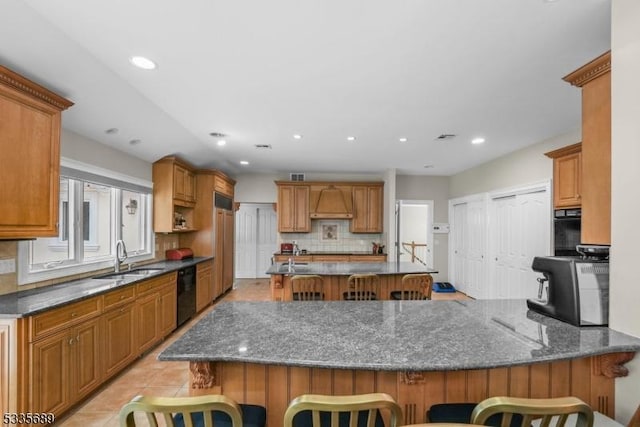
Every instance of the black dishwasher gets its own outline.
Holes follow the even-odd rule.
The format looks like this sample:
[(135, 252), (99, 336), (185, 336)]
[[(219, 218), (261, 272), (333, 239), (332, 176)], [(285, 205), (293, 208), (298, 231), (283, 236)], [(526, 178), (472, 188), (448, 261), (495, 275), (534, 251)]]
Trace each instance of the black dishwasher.
[(191, 266), (178, 270), (177, 278), (177, 326), (182, 325), (194, 315), (196, 311), (196, 266)]

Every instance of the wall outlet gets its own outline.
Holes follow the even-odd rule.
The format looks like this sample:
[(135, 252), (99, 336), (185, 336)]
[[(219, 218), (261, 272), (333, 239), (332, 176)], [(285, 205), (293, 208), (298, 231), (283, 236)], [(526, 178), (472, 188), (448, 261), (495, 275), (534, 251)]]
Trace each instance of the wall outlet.
[(0, 274), (6, 274), (15, 273), (16, 269), (15, 262), (15, 258), (11, 258), (9, 259), (4, 259), (0, 260)]

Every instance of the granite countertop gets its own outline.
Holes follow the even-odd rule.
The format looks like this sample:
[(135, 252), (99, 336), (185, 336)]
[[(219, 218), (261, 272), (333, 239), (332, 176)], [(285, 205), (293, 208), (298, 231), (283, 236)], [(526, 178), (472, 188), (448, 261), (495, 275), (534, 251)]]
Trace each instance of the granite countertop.
[(289, 271), (287, 263), (276, 263), (270, 266), (266, 273), (271, 275), (278, 274), (286, 275), (299, 274), (303, 274), (325, 275), (329, 276), (340, 275), (363, 274), (370, 273), (381, 275), (390, 275), (414, 273), (426, 273), (435, 274), (439, 271), (416, 264), (408, 262), (402, 262), (398, 263), (394, 262), (311, 262), (309, 263), (298, 263)]
[(603, 327), (576, 327), (528, 310), (525, 300), (478, 300), (474, 301), (457, 301), (279, 302), (232, 302), (222, 303), (158, 356), (161, 361), (231, 361), (306, 367), (401, 371), (438, 371), (495, 368), (577, 358), (610, 353), (640, 350), (640, 339)]
[[(0, 318), (14, 318), (25, 317), (105, 293), (121, 287), (130, 285), (134, 283), (206, 261), (213, 257), (195, 257), (191, 259), (175, 261), (166, 260), (150, 264), (139, 265), (134, 268), (158, 268), (163, 269), (138, 277), (128, 277), (124, 279), (107, 279), (87, 278), (75, 280), (45, 287), (17, 292), (0, 296)], [(128, 273), (124, 269), (122, 273)], [(108, 273), (102, 273), (97, 276)]]

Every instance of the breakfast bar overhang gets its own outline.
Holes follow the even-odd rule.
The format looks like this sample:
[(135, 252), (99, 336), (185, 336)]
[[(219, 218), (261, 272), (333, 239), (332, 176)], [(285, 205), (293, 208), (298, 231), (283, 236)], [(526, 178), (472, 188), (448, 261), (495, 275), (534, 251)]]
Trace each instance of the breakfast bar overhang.
[(476, 402), (490, 396), (503, 395), (525, 397), (577, 396), (602, 413), (613, 417), (615, 393), (614, 378), (628, 374), (624, 365), (640, 348), (640, 340), (604, 327), (578, 327), (529, 311), (524, 300), (480, 300), (476, 301), (384, 301), (238, 302), (222, 303), (158, 356), (161, 361), (190, 361), (191, 394), (222, 393), (241, 402), (267, 406), (269, 425), (280, 425), (286, 407), (291, 399), (304, 393), (347, 394), (386, 392), (393, 396), (403, 408), (407, 424), (424, 422), (425, 411), (433, 404), (447, 402)]

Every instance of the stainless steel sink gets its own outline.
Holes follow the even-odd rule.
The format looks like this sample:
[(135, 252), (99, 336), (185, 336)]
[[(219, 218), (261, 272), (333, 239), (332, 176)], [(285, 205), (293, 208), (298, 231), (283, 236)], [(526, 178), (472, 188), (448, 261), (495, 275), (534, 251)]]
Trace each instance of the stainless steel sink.
[(137, 268), (130, 271), (125, 272), (125, 274), (131, 273), (145, 275), (153, 274), (165, 270), (162, 268), (148, 268), (140, 267), (142, 268)]
[(108, 279), (117, 280), (134, 279), (138, 279), (147, 275), (149, 273), (136, 273), (133, 271), (128, 271), (130, 272), (109, 273), (93, 277), (95, 279)]
[(279, 267), (278, 271), (281, 272), (304, 272), (309, 270), (309, 268), (306, 263), (300, 263), (292, 264), (290, 270), (289, 266), (290, 267), (288, 263), (284, 263)]

